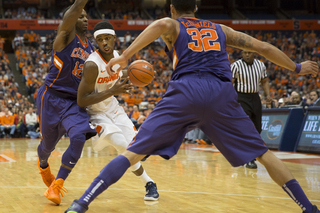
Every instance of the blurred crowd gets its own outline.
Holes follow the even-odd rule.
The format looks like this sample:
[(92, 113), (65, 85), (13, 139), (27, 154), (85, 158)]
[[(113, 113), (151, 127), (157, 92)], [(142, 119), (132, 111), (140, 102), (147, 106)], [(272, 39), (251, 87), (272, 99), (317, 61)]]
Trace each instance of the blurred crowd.
[(19, 7), (16, 9), (8, 9), (4, 11), (4, 18), (7, 19), (44, 19), (44, 13), (36, 8), (36, 7), (31, 6), (31, 7), (24, 8), (26, 7)]
[[(17, 115), (20, 110), (26, 114), (28, 107), (32, 106), (34, 112), (36, 108), (34, 99), (35, 100), (38, 88), (43, 84), (51, 63), (51, 47), (55, 34), (53, 33), (42, 38), (33, 31), (25, 31), (23, 35), (17, 34), (12, 43), (16, 56), (17, 62), (17, 66), (21, 74), (21, 77), (27, 89), (27, 97), (22, 96), (18, 90), (18, 86), (15, 82), (5, 53), (0, 49), (1, 60), (0, 69), (1, 76), (0, 93), (0, 97), (3, 101), (3, 107), (8, 108), (9, 112)], [(173, 70), (172, 64), (168, 59), (164, 51), (164, 44), (160, 38), (133, 56), (130, 62), (140, 59), (146, 60), (153, 64), (156, 73), (154, 81), (146, 87), (135, 87), (131, 94), (120, 95), (116, 97), (138, 129), (139, 127), (160, 100), (162, 96), (165, 92)], [(263, 107), (266, 108), (317, 106), (318, 100), (318, 94), (320, 90), (320, 75), (315, 78), (308, 76), (299, 76), (293, 72), (287, 70), (273, 64), (258, 55), (256, 57), (266, 65), (270, 82), (270, 91), (273, 101), (268, 104), (263, 96), (261, 98)], [(304, 32), (253, 32), (245, 32), (260, 40), (268, 42), (276, 46), (283, 51), (292, 59), (297, 62), (308, 60), (312, 60), (320, 63), (320, 42), (314, 31)], [(123, 38), (117, 38), (115, 45), (115, 49), (121, 53), (132, 43), (137, 35), (133, 35), (128, 31)], [(210, 143), (201, 131), (197, 130), (186, 135), (186, 142), (199, 143), (199, 139), (204, 139), (206, 143)], [(241, 51), (233, 48), (228, 48), (229, 58), (231, 63), (241, 58)], [(93, 43), (95, 43), (89, 31), (87, 35)]]

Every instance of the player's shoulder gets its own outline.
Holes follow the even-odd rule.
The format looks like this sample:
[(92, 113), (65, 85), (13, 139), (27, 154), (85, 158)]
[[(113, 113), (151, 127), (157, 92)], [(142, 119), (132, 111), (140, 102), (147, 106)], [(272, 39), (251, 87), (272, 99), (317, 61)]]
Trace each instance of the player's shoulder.
[(93, 61), (97, 60), (100, 56), (97, 51), (93, 51), (95, 52), (91, 53), (86, 61), (86, 63), (89, 59), (89, 61)]

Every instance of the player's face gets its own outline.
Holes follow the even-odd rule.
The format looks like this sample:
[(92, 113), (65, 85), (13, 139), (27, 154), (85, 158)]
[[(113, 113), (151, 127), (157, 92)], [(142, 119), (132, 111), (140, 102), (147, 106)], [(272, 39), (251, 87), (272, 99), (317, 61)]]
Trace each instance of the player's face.
[(100, 34), (102, 35), (98, 35), (95, 40), (98, 45), (100, 53), (101, 52), (103, 52), (107, 54), (113, 54), (114, 47), (115, 41), (115, 35), (105, 34)]
[(242, 56), (244, 61), (250, 64), (252, 64), (254, 59), (254, 53), (252, 52), (246, 51), (242, 51)]
[(76, 30), (83, 33), (86, 33), (88, 29), (88, 21), (87, 14), (85, 10), (83, 10), (80, 16), (77, 21), (76, 26)]

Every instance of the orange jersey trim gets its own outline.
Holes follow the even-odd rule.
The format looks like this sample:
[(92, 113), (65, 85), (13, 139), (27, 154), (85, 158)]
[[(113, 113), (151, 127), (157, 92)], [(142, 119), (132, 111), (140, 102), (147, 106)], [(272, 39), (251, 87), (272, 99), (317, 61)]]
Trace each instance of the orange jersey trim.
[(198, 18), (192, 17), (180, 17), (182, 18), (187, 19), (191, 19), (200, 20)]
[(173, 69), (175, 69), (179, 60), (179, 59), (176, 52), (174, 45), (173, 48)]
[(47, 90), (47, 86), (46, 89), (43, 94), (41, 98), (41, 106), (40, 121), (40, 127), (41, 139), (43, 139), (42, 132), (42, 119), (43, 105), (43, 99), (45, 94)]
[(55, 52), (54, 55), (53, 62), (58, 69), (59, 69), (59, 73), (58, 73), (56, 78), (54, 80), (50, 85), (49, 87), (51, 87), (58, 78), (61, 72), (63, 65), (63, 61), (61, 59), (60, 60), (58, 56), (56, 56)]
[(133, 143), (134, 141), (135, 143), (136, 137), (137, 136), (135, 136), (131, 143), (130, 143), (128, 147), (130, 147)]
[(109, 63), (102, 57), (102, 56), (98, 50), (96, 50), (96, 51), (104, 62), (107, 64)]
[(87, 37), (86, 40), (86, 44), (83, 43), (83, 42), (77, 34), (74, 34), (77, 36), (81, 43), (83, 47), (83, 48), (87, 48), (89, 44), (88, 43)]

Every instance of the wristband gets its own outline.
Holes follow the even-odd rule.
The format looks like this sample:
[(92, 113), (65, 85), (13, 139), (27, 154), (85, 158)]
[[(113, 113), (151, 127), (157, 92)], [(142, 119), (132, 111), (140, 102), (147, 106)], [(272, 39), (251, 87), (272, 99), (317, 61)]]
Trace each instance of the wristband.
[(298, 75), (300, 73), (301, 69), (301, 64), (294, 63), (296, 64), (296, 69), (294, 70)]

